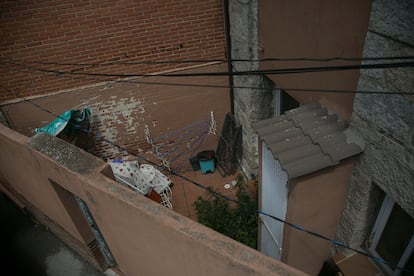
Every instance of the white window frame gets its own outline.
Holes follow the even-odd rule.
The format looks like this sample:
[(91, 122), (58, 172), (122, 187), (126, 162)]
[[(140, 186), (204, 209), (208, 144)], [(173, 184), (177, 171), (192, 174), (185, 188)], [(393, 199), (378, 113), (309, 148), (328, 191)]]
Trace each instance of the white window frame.
[[(369, 250), (376, 258), (381, 258), (376, 249), (393, 208), (396, 203), (392, 198), (386, 195), (383, 201), (383, 203), (378, 215), (371, 234), (371, 242)], [(408, 261), (411, 254), (414, 254), (414, 234), (413, 234), (410, 241), (407, 245), (405, 250), (399, 261), (397, 267), (405, 267)], [(386, 264), (380, 264), (390, 275), (397, 276), (401, 274), (401, 270), (394, 270)]]

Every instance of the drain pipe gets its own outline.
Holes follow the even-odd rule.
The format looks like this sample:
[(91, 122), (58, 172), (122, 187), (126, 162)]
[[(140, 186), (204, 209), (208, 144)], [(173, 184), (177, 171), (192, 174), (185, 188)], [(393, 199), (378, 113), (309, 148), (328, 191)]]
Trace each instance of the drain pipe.
[(227, 59), (228, 71), (229, 75), (228, 78), (230, 97), (230, 104), (231, 114), (234, 115), (234, 87), (233, 89), (234, 82), (232, 72), (233, 72), (232, 65), (232, 53), (230, 28), (230, 24), (229, 5), (229, 0), (224, 0), (224, 18), (225, 28), (226, 50), (226, 55)]

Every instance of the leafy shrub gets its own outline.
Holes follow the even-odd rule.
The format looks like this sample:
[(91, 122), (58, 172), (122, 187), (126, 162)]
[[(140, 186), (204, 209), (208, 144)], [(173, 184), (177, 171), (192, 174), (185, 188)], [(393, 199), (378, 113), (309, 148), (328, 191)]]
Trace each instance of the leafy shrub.
[[(247, 185), (240, 176), (235, 188), (237, 188), (236, 197), (239, 204), (235, 207), (231, 207), (228, 201), (221, 197), (210, 193), (205, 198), (200, 195), (194, 203), (193, 203), (197, 213), (199, 223), (200, 223), (246, 245), (256, 249), (257, 245), (258, 217), (256, 212), (257, 208), (257, 196), (252, 196), (247, 187)], [(257, 184), (255, 181), (255, 186), (257, 190)]]

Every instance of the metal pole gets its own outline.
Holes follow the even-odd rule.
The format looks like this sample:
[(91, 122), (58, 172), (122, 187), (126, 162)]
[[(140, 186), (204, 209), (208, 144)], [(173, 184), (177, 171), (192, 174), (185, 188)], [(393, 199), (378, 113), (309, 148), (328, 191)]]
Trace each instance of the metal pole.
[(225, 28), (226, 50), (226, 55), (228, 62), (228, 70), (229, 74), (228, 79), (230, 90), (230, 104), (231, 114), (234, 115), (234, 92), (233, 85), (234, 83), (232, 74), (232, 53), (231, 55), (232, 49), (231, 42), (230, 23), (229, 6), (229, 2), (228, 0), (224, 0), (224, 12)]

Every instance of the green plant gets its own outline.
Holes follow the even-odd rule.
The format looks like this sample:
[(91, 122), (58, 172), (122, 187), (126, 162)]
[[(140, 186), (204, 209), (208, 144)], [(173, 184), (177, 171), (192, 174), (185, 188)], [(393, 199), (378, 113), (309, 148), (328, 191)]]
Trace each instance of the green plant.
[(194, 203), (199, 222), (223, 234), (249, 246), (256, 249), (257, 245), (257, 223), (258, 219), (256, 211), (257, 209), (257, 200), (256, 195), (252, 196), (248, 189), (247, 185), (240, 176), (236, 185), (237, 190), (236, 195), (238, 203), (234, 208), (229, 205), (229, 201), (212, 193), (208, 193), (206, 198), (199, 196)]

